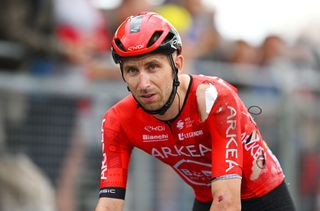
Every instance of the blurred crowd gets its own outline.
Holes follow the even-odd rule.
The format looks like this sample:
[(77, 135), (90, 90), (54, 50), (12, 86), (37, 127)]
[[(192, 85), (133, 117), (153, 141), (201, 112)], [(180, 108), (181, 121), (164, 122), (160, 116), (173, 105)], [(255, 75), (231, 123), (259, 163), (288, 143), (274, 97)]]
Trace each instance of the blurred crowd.
[[(282, 67), (280, 65), (287, 65), (293, 68), (304, 70), (309, 69), (320, 71), (320, 38), (308, 32), (304, 32), (293, 42), (278, 34), (268, 34), (261, 43), (256, 45), (247, 40), (227, 40), (219, 31), (215, 22), (215, 10), (203, 4), (202, 0), (169, 0), (165, 1), (147, 0), (120, 0), (116, 8), (108, 9), (97, 6), (98, 0), (0, 0), (0, 72), (29, 74), (36, 77), (62, 77), (72, 84), (80, 87), (86, 83), (98, 80), (122, 80), (117, 67), (113, 62), (110, 54), (111, 38), (116, 29), (127, 16), (136, 14), (141, 11), (156, 11), (166, 18), (174, 25), (181, 35), (183, 44), (183, 54), (186, 59), (186, 71), (193, 72), (191, 64), (193, 60), (220, 62), (238, 66), (242, 69), (257, 69), (267, 67)], [(57, 201), (50, 201), (51, 194), (49, 190), (49, 185), (42, 178), (37, 191), (40, 193), (44, 192), (48, 195), (43, 194), (33, 195), (40, 198), (47, 204), (47, 208), (39, 207), (39, 209), (31, 208), (29, 210), (55, 210), (54, 206), (60, 211), (70, 211), (77, 210), (74, 200), (74, 183), (71, 178), (79, 171), (77, 164), (81, 163), (83, 158), (81, 158), (83, 141), (79, 140), (79, 127), (67, 137), (71, 138), (66, 145), (68, 153), (63, 153), (60, 159), (59, 172), (51, 176), (50, 181), (56, 190)], [(83, 114), (90, 104), (87, 100), (81, 100), (76, 103), (70, 103), (71, 110), (75, 109), (77, 114)], [(306, 168), (305, 175), (311, 169), (320, 175), (320, 170), (309, 166), (314, 162), (315, 167), (320, 160), (319, 156), (308, 155), (305, 159), (312, 159), (305, 163)], [(13, 164), (9, 162), (19, 162), (19, 156), (5, 164), (6, 159), (0, 159), (0, 169)], [(29, 178), (41, 178), (41, 172), (36, 167), (32, 167), (34, 175)], [(16, 208), (12, 207), (5, 209), (0, 206), (0, 210), (19, 210), (19, 202), (15, 204)], [(310, 192), (308, 184), (303, 185), (306, 196)], [(9, 105), (0, 102), (0, 112), (5, 111), (4, 107)], [(0, 189), (0, 204), (4, 204), (1, 199), (6, 199)], [(54, 98), (54, 102), (65, 102), (66, 98), (60, 99)], [(38, 102), (37, 96), (27, 102)], [(4, 142), (0, 140), (0, 147), (5, 148)], [(0, 187), (3, 178), (0, 170)], [(47, 99), (45, 103), (51, 103), (53, 99)], [(11, 187), (19, 190), (18, 184)], [(23, 170), (23, 165), (15, 164)], [(33, 190), (24, 190), (27, 194)], [(47, 187), (39, 192), (40, 187)], [(320, 182), (318, 178), (318, 185), (320, 190)], [(76, 123), (69, 122), (76, 127)], [(0, 149), (0, 156), (4, 154)], [(51, 203), (53, 208), (48, 208)], [(0, 139), (5, 139), (1, 136), (0, 131)], [(20, 205), (25, 206), (22, 201)], [(27, 196), (32, 197), (32, 193)]]
[(168, 0), (164, 1), (148, 0), (120, 0), (120, 4), (116, 7), (111, 9), (105, 9), (97, 7), (99, 0), (72, 0), (68, 1), (56, 0), (30, 0), (26, 1), (16, 0), (1, 0), (1, 13), (0, 24), (1, 28), (0, 37), (0, 68), (11, 72), (24, 70), (36, 75), (65, 74), (72, 70), (80, 72), (90, 79), (119, 78), (109, 56), (111, 38), (118, 25), (128, 16), (143, 11), (156, 11), (172, 22), (180, 33), (184, 44), (183, 53), (187, 60), (192, 59), (227, 62), (232, 64), (266, 66), (281, 62), (285, 62), (297, 67), (320, 69), (319, 40), (313, 39), (316, 35), (304, 32), (293, 42), (289, 42), (279, 34), (270, 34), (258, 45), (254, 45), (247, 40), (228, 40), (223, 37), (217, 28), (215, 22), (215, 9), (203, 4), (203, 0)]

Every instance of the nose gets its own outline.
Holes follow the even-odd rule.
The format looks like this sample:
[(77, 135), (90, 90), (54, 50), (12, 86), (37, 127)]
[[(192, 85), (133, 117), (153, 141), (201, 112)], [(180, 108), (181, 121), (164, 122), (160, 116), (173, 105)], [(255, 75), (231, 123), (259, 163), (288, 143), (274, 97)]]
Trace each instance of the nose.
[(149, 75), (144, 72), (141, 72), (139, 76), (139, 81), (138, 88), (139, 90), (143, 90), (147, 89), (150, 85), (150, 79)]

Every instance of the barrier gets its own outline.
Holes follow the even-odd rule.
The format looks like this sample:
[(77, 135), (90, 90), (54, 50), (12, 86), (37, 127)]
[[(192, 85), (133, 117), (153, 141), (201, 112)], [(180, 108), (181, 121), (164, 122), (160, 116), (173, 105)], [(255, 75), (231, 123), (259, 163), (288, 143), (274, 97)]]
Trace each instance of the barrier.
[[(63, 193), (69, 196), (63, 199), (75, 204), (76, 210), (92, 210), (98, 198), (98, 186), (100, 171), (101, 156), (100, 139), (100, 128), (102, 115), (111, 106), (128, 93), (123, 82), (107, 80), (101, 81), (72, 80), (68, 77), (59, 76), (45, 77), (37, 77), (24, 74), (12, 74), (1, 72), (0, 77), (0, 145), (2, 154), (9, 154), (25, 153), (40, 168), (57, 193)], [(262, 109), (262, 113), (258, 115), (252, 115), (260, 126), (263, 136), (270, 147), (280, 160), (291, 192), (298, 207), (302, 210), (315, 210), (319, 203), (316, 198), (320, 191), (315, 189), (315, 185), (320, 185), (320, 171), (316, 161), (320, 161), (320, 81), (319, 72), (311, 70), (300, 70), (288, 68), (259, 69), (255, 67), (249, 67), (231, 66), (227, 64), (206, 62), (193, 62), (193, 69), (198, 70), (191, 73), (219, 76), (236, 85), (239, 89), (240, 96), (248, 107), (253, 105)], [(153, 210), (189, 210), (193, 202), (192, 190), (168, 167), (149, 156), (139, 150), (134, 150), (130, 165), (128, 186), (126, 199), (126, 210), (134, 211)], [(66, 194), (66, 187), (72, 189), (71, 194)], [(22, 175), (14, 175), (18, 178)]]

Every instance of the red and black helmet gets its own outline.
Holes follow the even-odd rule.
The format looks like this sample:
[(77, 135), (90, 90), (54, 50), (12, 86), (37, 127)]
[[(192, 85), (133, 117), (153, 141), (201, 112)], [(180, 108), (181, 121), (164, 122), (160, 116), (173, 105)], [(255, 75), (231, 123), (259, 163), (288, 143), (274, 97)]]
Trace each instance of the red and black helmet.
[(158, 14), (153, 12), (142, 12), (135, 16), (131, 16), (126, 19), (119, 27), (115, 33), (112, 42), (112, 55), (115, 63), (120, 63), (121, 58), (138, 56), (150, 53), (161, 53), (169, 55), (176, 51), (180, 54), (181, 53), (182, 45), (181, 39), (175, 28), (168, 21)]

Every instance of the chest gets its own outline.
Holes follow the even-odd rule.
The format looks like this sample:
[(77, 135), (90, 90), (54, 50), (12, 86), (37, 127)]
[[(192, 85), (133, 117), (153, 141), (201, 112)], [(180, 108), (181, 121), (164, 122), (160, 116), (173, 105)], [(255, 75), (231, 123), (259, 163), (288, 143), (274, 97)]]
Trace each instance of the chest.
[(131, 144), (138, 148), (168, 164), (173, 164), (180, 160), (208, 160), (211, 156), (211, 139), (206, 122), (200, 122), (198, 115), (183, 115), (171, 122), (164, 122), (154, 119), (146, 119), (143, 121), (133, 130), (128, 131), (128, 138), (130, 136)]

